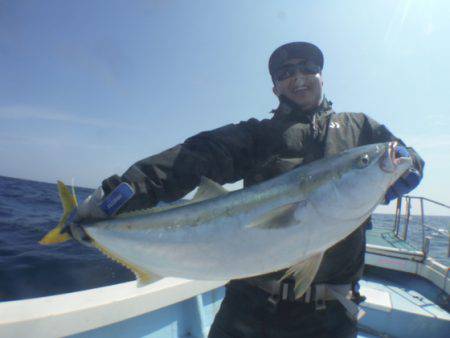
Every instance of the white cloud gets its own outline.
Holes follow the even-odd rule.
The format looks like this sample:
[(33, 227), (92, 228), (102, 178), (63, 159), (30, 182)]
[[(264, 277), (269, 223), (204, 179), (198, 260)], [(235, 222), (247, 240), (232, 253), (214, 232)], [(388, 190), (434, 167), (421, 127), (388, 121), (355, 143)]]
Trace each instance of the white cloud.
[(447, 134), (440, 134), (434, 135), (430, 134), (428, 135), (405, 135), (404, 139), (407, 140), (407, 144), (415, 148), (422, 150), (426, 150), (433, 151), (433, 150), (442, 151), (443, 148), (448, 150), (450, 154), (450, 136)]
[(435, 25), (431, 22), (428, 22), (427, 26), (426, 26), (424, 31), (425, 35), (431, 35), (436, 29)]
[(35, 147), (44, 147), (61, 148), (74, 147), (78, 148), (94, 150), (111, 150), (126, 149), (126, 146), (111, 145), (92, 143), (69, 142), (65, 139), (50, 138), (42, 137), (34, 137), (15, 135), (17, 134), (0, 133), (0, 146), (17, 145), (24, 145), (26, 146), (31, 145)]
[(83, 125), (100, 128), (112, 128), (139, 131), (146, 130), (143, 128), (126, 124), (112, 122), (105, 119), (82, 117), (55, 110), (25, 105), (15, 105), (13, 106), (6, 106), (0, 107), (0, 119), (8, 119), (12, 120), (17, 119), (29, 119), (53, 121), (62, 123)]

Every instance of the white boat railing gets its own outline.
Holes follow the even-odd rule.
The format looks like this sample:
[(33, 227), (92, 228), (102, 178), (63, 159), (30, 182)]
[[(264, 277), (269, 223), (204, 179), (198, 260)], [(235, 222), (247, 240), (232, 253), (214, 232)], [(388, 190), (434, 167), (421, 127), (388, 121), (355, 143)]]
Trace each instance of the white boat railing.
[[(394, 221), (393, 230), (396, 236), (400, 239), (407, 241), (411, 217), (412, 201), (419, 201), (420, 205), (420, 220), (422, 243), (423, 260), (425, 260), (428, 256), (431, 243), (431, 237), (425, 235), (425, 229), (433, 230), (437, 234), (440, 236), (446, 237), (448, 242), (447, 249), (447, 257), (450, 257), (450, 240), (449, 231), (441, 228), (438, 228), (425, 222), (425, 210), (424, 206), (425, 202), (433, 204), (450, 210), (450, 206), (440, 202), (424, 197), (407, 195), (397, 200), (396, 212)], [(404, 217), (404, 222), (401, 233), (400, 232), (402, 222), (402, 215)], [(403, 208), (403, 202), (405, 206), (403, 215), (402, 214)]]
[[(405, 272), (421, 276), (434, 284), (443, 291), (444, 299), (443, 303), (448, 302), (448, 295), (450, 288), (450, 270), (447, 264), (438, 261), (440, 258), (431, 257), (430, 253), (431, 237), (425, 235), (425, 229), (432, 229), (438, 236), (443, 236), (448, 239), (450, 237), (447, 230), (425, 223), (424, 201), (450, 210), (450, 206), (424, 197), (414, 196), (405, 196), (401, 199), (398, 199), (395, 217), (392, 231), (399, 240), (406, 241), (414, 247), (417, 247), (407, 239), (411, 224), (419, 225), (422, 239), (422, 247), (415, 250), (401, 247), (397, 248), (390, 248), (383, 246), (379, 246), (368, 243), (366, 247), (366, 264), (388, 269)], [(411, 222), (411, 217), (412, 201), (419, 201), (421, 213), (419, 222)], [(447, 250), (447, 255), (450, 254), (450, 241)], [(405, 208), (402, 207), (404, 203)]]
[(19, 337), (64, 337), (108, 326), (153, 312), (181, 302), (214, 289), (221, 287), (226, 282), (214, 281), (197, 281), (175, 278), (164, 278), (143, 287), (136, 287), (136, 281), (129, 282), (93, 289), (51, 296), (21, 300), (4, 302), (0, 304), (0, 338)]

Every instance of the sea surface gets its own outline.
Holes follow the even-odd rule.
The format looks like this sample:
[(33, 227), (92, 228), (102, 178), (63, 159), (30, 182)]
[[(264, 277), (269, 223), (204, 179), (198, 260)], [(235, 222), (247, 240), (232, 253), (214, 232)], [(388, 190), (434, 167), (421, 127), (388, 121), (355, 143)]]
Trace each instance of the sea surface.
[[(56, 184), (45, 183), (0, 176), (0, 301), (12, 300), (44, 296), (76, 291), (119, 283), (134, 280), (134, 275), (122, 266), (108, 259), (96, 250), (84, 246), (74, 241), (69, 241), (59, 245), (51, 246), (42, 246), (37, 242), (57, 224), (62, 213), (62, 207), (59, 200)], [(431, 256), (435, 257), (448, 266), (450, 262), (447, 257), (447, 251), (448, 239), (440, 235), (438, 231), (427, 230), (426, 235), (432, 237)], [(437, 229), (447, 230), (450, 223), (450, 217), (438, 216), (426, 216), (426, 224), (431, 224)], [(392, 228), (393, 220), (393, 215), (374, 214), (373, 221), (375, 227)], [(419, 218), (413, 217), (411, 227), (411, 241), (420, 249), (422, 234), (418, 226)], [(93, 190), (84, 188), (76, 188), (77, 197), (80, 201), (88, 196)]]

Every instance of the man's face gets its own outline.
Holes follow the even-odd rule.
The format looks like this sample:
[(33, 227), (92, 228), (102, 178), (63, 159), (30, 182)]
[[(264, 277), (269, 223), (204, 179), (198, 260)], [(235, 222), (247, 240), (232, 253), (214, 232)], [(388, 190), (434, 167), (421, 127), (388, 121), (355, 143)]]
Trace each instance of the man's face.
[(323, 82), (321, 72), (308, 73), (299, 69), (292, 68), (292, 65), (304, 64), (306, 60), (298, 58), (294, 58), (288, 60), (278, 69), (276, 73), (280, 74), (279, 78), (274, 77), (274, 83), (273, 92), (279, 97), (283, 95), (297, 104), (305, 111), (306, 111), (316, 108), (321, 104), (323, 95)]

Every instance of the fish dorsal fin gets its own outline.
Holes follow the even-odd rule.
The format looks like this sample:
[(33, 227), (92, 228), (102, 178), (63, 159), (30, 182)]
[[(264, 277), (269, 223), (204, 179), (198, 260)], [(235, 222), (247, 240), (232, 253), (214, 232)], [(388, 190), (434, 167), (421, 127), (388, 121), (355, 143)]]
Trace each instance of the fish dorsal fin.
[(287, 227), (299, 224), (302, 221), (296, 217), (300, 208), (306, 207), (306, 201), (301, 201), (284, 205), (273, 210), (254, 221), (247, 226), (248, 228), (269, 229), (273, 229)]
[(286, 279), (284, 278), (293, 277), (295, 281), (294, 291), (296, 299), (300, 298), (307, 290), (310, 286), (316, 275), (322, 260), (324, 252), (319, 253), (314, 255), (307, 259), (296, 264), (288, 269), (280, 281)]
[(204, 200), (211, 199), (225, 194), (229, 192), (219, 184), (208, 178), (204, 176), (202, 176), (197, 191), (192, 199), (192, 202), (198, 202)]
[(161, 212), (177, 208), (205, 200), (220, 196), (229, 192), (219, 184), (203, 176), (202, 175), (200, 184), (194, 196), (191, 200), (186, 200), (182, 202), (174, 204), (164, 206), (160, 207), (156, 206), (151, 208), (143, 209), (122, 213), (116, 216), (118, 218), (124, 218), (132, 216), (146, 215), (147, 214)]

